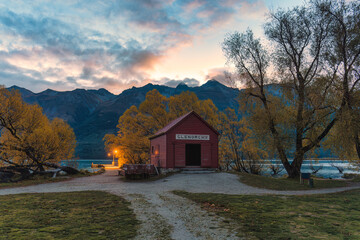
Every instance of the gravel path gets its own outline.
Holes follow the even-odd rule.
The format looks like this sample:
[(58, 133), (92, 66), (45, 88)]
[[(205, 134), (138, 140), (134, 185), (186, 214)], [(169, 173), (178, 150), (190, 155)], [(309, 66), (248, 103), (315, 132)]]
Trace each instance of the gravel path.
[(137, 239), (237, 239), (235, 233), (228, 229), (236, 229), (236, 226), (229, 226), (229, 222), (202, 209), (196, 204), (184, 198), (178, 196), (171, 193), (174, 190), (182, 190), (190, 192), (202, 193), (248, 194), (270, 194), (293, 195), (331, 193), (360, 188), (359, 184), (349, 187), (313, 190), (293, 191), (281, 191), (262, 189), (249, 186), (240, 182), (237, 175), (225, 173), (195, 174), (177, 174), (164, 179), (147, 182), (125, 182), (120, 180), (116, 171), (108, 171), (104, 174), (90, 177), (78, 178), (69, 181), (14, 188), (0, 189), (0, 195), (27, 193), (66, 192), (93, 190), (106, 191), (116, 195), (121, 196), (130, 201), (133, 209), (138, 219), (142, 222)]

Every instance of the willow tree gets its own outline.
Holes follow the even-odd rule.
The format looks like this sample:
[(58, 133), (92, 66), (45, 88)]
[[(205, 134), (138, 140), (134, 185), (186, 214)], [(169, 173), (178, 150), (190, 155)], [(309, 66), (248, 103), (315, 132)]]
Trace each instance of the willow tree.
[[(234, 64), (241, 80), (245, 83), (248, 88), (245, 92), (244, 98), (249, 101), (252, 108), (260, 109), (255, 112), (263, 114), (261, 118), (250, 115), (256, 123), (262, 123), (257, 129), (266, 128), (272, 140), (274, 147), (289, 176), (294, 178), (299, 176), (302, 163), (305, 155), (315, 149), (335, 125), (344, 106), (344, 86), (337, 83), (345, 81), (335, 72), (326, 72), (327, 64), (325, 57), (329, 51), (329, 44), (332, 40), (334, 19), (324, 12), (318, 11), (318, 4), (330, 4), (321, 1), (288, 10), (279, 10), (271, 14), (269, 20), (265, 26), (265, 34), (269, 41), (266, 46), (262, 44), (260, 39), (255, 38), (251, 30), (241, 33), (236, 32), (228, 36), (223, 42), (223, 50), (229, 62)], [(279, 84), (279, 88), (274, 92), (270, 83)], [(280, 101), (270, 100), (274, 95), (282, 100)], [(288, 157), (294, 158), (291, 164)], [(272, 67), (272, 76), (268, 75)], [(290, 140), (291, 146), (287, 147)]]
[(14, 90), (10, 91), (1, 87), (0, 92), (0, 161), (5, 166), (11, 166), (31, 169), (35, 171), (44, 171), (46, 167), (59, 167), (56, 163), (63, 159), (69, 159), (73, 156), (76, 144), (75, 135), (72, 129), (67, 123), (60, 119), (56, 118), (50, 121), (42, 112), (42, 109), (37, 105), (32, 105), (28, 104), (23, 101), (19, 92)]
[(240, 118), (234, 109), (228, 108), (220, 114), (221, 124), (220, 131), (222, 135), (219, 144), (220, 166), (226, 170), (232, 169), (236, 171), (254, 174), (260, 174), (263, 169), (263, 159), (268, 157), (267, 152), (260, 148), (259, 138), (254, 137), (254, 134), (246, 118)]
[(343, 108), (339, 115), (338, 121), (330, 135), (328, 143), (338, 155), (350, 160), (355, 159), (360, 161), (360, 68), (360, 1), (348, 2), (342, 1), (315, 1), (317, 11), (321, 14), (325, 14), (327, 18), (331, 19), (330, 32), (330, 40), (327, 46), (328, 50), (324, 56), (326, 63), (326, 70), (331, 74), (338, 75), (337, 83), (342, 91), (343, 96), (342, 101)]

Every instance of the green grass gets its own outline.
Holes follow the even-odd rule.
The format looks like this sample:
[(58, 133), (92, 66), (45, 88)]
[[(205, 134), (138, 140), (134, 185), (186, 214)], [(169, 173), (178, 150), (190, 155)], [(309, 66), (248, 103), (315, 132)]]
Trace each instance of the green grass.
[(345, 178), (350, 181), (353, 182), (360, 182), (360, 174), (346, 174), (345, 172), (344, 177)]
[(5, 188), (18, 187), (22, 187), (27, 186), (40, 184), (45, 183), (50, 183), (55, 182), (64, 181), (72, 179), (72, 177), (65, 176), (54, 178), (47, 176), (43, 176), (40, 175), (32, 177), (32, 178), (17, 182), (0, 183), (0, 189)]
[(95, 191), (88, 191), (84, 192), (62, 193), (27, 194), (0, 196), (0, 239), (105, 239), (132, 239), (136, 234), (136, 230), (139, 223), (135, 218), (135, 216), (129, 207), (130, 203), (119, 197), (108, 193)]
[(276, 190), (303, 190), (327, 188), (344, 187), (348, 185), (347, 181), (341, 180), (334, 180), (314, 179), (314, 188), (311, 188), (306, 180), (304, 185), (300, 183), (299, 179), (279, 178), (275, 178), (257, 175), (244, 173), (237, 173), (241, 182), (247, 185), (255, 187)]
[(189, 193), (181, 191), (175, 191), (174, 193), (192, 200), (201, 204), (206, 209), (214, 212), (239, 225), (242, 233), (250, 239), (360, 239), (360, 190), (352, 191), (334, 194), (301, 196), (287, 196), (265, 195), (261, 196), (245, 195), (233, 195), (202, 193)]
[(81, 177), (90, 176), (94, 175), (101, 174), (105, 171), (103, 170), (100, 171), (96, 173), (93, 173), (81, 171), (80, 173), (73, 175), (57, 176), (56, 178), (52, 178), (52, 176), (48, 175), (36, 175), (22, 181), (16, 182), (0, 183), (0, 189), (4, 188), (21, 187), (46, 183), (49, 183), (58, 182), (70, 180), (74, 178)]
[(360, 182), (360, 176), (359, 175), (351, 179), (351, 182)]

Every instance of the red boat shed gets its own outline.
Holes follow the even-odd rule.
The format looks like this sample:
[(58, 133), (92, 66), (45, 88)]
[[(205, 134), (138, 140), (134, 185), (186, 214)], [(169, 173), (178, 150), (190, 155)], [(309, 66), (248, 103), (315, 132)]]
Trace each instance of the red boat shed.
[(150, 151), (151, 157), (151, 163), (158, 167), (165, 168), (186, 168), (190, 167), (213, 168), (218, 168), (218, 137), (219, 133), (210, 125), (196, 113), (192, 111), (172, 121), (166, 126), (158, 131), (154, 136), (150, 137), (151, 143), (151, 147)]

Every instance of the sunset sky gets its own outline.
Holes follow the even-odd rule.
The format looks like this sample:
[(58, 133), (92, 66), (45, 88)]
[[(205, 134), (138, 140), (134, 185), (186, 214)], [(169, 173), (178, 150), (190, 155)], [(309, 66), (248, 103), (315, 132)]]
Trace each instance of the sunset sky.
[(101, 1), (91, 0), (32, 1), (0, 0), (0, 83), (7, 87), (17, 85), (38, 92), (49, 88), (57, 90), (72, 90), (76, 88), (96, 89), (105, 88), (116, 94), (132, 86), (142, 86), (148, 83), (163, 84), (174, 87), (182, 81), (191, 86), (202, 84), (212, 77), (221, 81), (221, 76), (226, 67), (226, 62), (221, 49), (221, 44), (226, 34), (236, 31), (244, 31), (248, 28), (253, 29), (256, 35), (263, 36), (262, 25), (266, 19), (266, 14), (271, 10), (290, 7), (300, 2), (293, 0), (266, 0), (262, 1), (240, 0), (199, 0), (195, 1), (179, 0), (164, 1), (160, 0), (105, 0)]

